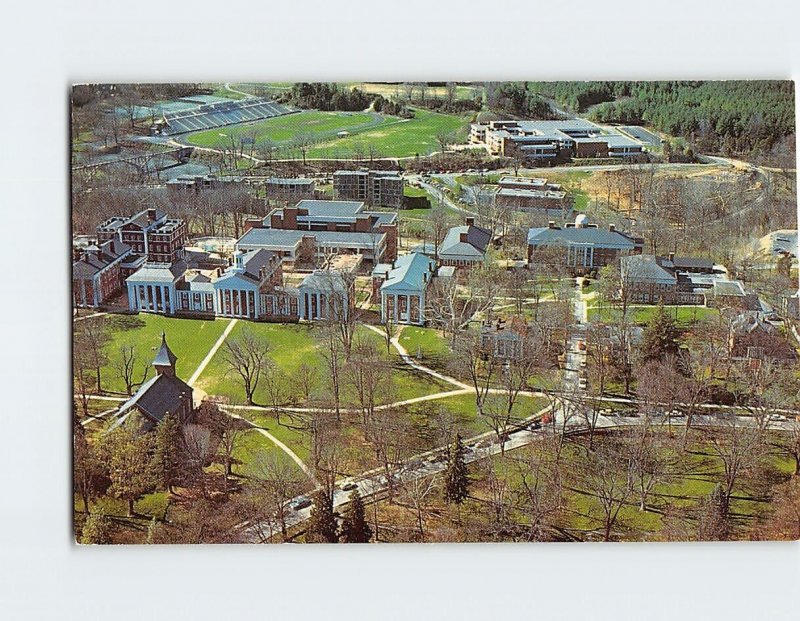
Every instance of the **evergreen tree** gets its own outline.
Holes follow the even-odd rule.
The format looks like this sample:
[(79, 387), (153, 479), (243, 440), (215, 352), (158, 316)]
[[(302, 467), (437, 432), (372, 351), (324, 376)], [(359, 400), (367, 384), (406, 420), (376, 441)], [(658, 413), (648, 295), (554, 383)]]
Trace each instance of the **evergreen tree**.
[(645, 328), (643, 336), (643, 342), (641, 350), (643, 362), (658, 361), (662, 360), (669, 355), (677, 355), (678, 351), (677, 336), (678, 332), (676, 322), (665, 309), (662, 302), (660, 303), (655, 314), (650, 320)]
[(111, 533), (112, 531), (110, 519), (102, 513), (91, 513), (86, 519), (81, 532), (80, 544), (106, 544), (111, 543)]
[(464, 459), (464, 447), (460, 434), (457, 434), (449, 452), (447, 469), (445, 473), (445, 495), (447, 502), (458, 504), (462, 503), (468, 495), (469, 479), (466, 465)]
[(306, 537), (306, 541), (310, 543), (338, 543), (337, 522), (333, 510), (333, 504), (331, 495), (325, 490), (320, 490), (315, 494), (313, 506), (311, 510), (309, 525)]
[(168, 413), (157, 426), (155, 437), (154, 465), (159, 481), (159, 486), (166, 489), (172, 494), (174, 486), (180, 483), (181, 473), (180, 444), (181, 432), (180, 423), (175, 415)]
[(356, 489), (350, 494), (350, 506), (342, 528), (342, 540), (346, 543), (368, 543), (372, 535), (371, 529), (366, 520), (365, 511), (365, 506), (358, 490)]
[(84, 512), (88, 518), (90, 501), (104, 492), (107, 484), (107, 474), (101, 456), (101, 451), (88, 442), (85, 431), (82, 425), (78, 424), (74, 426), (73, 463), (73, 491), (81, 496)]
[(128, 501), (128, 515), (133, 515), (135, 500), (154, 489), (159, 482), (153, 459), (154, 447), (153, 434), (142, 432), (138, 427), (135, 420), (128, 420), (125, 424), (108, 434), (106, 445), (106, 456), (111, 484), (108, 490), (109, 495)]

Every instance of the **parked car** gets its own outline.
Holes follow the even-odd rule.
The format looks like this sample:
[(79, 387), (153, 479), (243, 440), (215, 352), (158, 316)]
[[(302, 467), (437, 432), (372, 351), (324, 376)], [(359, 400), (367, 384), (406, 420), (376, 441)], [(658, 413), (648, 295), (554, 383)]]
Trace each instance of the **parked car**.
[(341, 485), (340, 489), (344, 491), (351, 491), (357, 488), (357, 484), (354, 482), (350, 481), (342, 484)]
[(580, 351), (584, 351), (586, 350), (586, 346), (585, 342), (581, 340), (582, 341), (578, 341), (578, 350)]
[(580, 379), (579, 377), (579, 386), (581, 389), (585, 389), (588, 387), (588, 383), (586, 378), (581, 377)]
[(296, 499), (290, 503), (290, 506), (293, 510), (298, 511), (311, 506), (313, 501), (307, 497), (303, 496)]

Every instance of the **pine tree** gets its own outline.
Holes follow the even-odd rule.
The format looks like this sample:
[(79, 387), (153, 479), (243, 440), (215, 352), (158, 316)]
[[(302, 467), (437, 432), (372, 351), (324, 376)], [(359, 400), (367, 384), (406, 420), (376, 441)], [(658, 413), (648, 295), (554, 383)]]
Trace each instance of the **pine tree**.
[(346, 543), (368, 543), (372, 535), (372, 531), (366, 520), (365, 511), (365, 506), (358, 490), (356, 489), (350, 494), (350, 506), (342, 528), (342, 540)]
[(107, 491), (110, 495), (127, 501), (129, 515), (134, 515), (134, 503), (136, 499), (151, 491), (157, 486), (158, 478), (153, 462), (153, 453), (154, 441), (152, 435), (137, 428), (135, 421), (130, 420), (107, 436), (106, 455), (111, 485)]
[(677, 336), (678, 332), (676, 322), (665, 309), (662, 302), (660, 303), (655, 314), (650, 320), (645, 328), (643, 336), (642, 353), (643, 362), (658, 361), (662, 360), (669, 355), (677, 355), (678, 351)]
[(464, 447), (460, 434), (457, 434), (449, 452), (447, 469), (445, 473), (445, 497), (448, 503), (460, 504), (468, 497), (469, 479), (467, 469), (464, 459)]
[(174, 485), (180, 484), (181, 467), (180, 452), (180, 438), (181, 430), (179, 420), (172, 414), (168, 413), (160, 422), (156, 428), (155, 439), (154, 467), (157, 473), (160, 486), (172, 493)]
[(309, 526), (306, 537), (306, 541), (310, 543), (338, 543), (337, 522), (333, 512), (333, 504), (331, 495), (324, 490), (320, 490), (315, 494), (313, 506), (311, 510)]
[(111, 522), (107, 516), (102, 513), (91, 513), (86, 519), (81, 532), (80, 544), (106, 544), (111, 543)]

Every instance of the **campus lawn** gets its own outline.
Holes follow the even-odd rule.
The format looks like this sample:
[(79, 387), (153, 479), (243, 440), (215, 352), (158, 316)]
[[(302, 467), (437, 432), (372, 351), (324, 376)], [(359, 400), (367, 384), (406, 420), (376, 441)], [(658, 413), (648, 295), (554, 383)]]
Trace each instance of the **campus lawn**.
[(297, 134), (308, 134), (313, 141), (326, 140), (333, 137), (342, 130), (353, 132), (397, 121), (392, 117), (384, 117), (374, 113), (352, 112), (328, 112), (310, 110), (297, 113), (266, 119), (262, 121), (227, 127), (222, 127), (190, 134), (186, 137), (190, 144), (205, 147), (225, 147), (230, 145), (231, 138), (237, 140), (242, 137), (255, 136), (256, 142), (268, 139), (276, 143), (290, 143)]
[(357, 134), (315, 145), (309, 152), (309, 157), (351, 157), (359, 147), (363, 153), (367, 153), (369, 147), (373, 147), (381, 157), (412, 157), (416, 155), (425, 156), (442, 149), (436, 138), (440, 134), (455, 134), (458, 141), (465, 140), (469, 117), (445, 114), (416, 109), (414, 118), (394, 121), (377, 128), (364, 131)]
[[(452, 415), (455, 425), (465, 437), (469, 437), (491, 431), (490, 421), (486, 418), (478, 416), (474, 393), (467, 393), (430, 401), (422, 402), (403, 407), (403, 411), (407, 413), (416, 426), (421, 429), (428, 428), (429, 434), (421, 433), (420, 435), (429, 435), (434, 432), (436, 413), (440, 412)], [(520, 396), (518, 401), (513, 410), (513, 419), (521, 419), (526, 418), (538, 412), (548, 405), (548, 400), (544, 397)]]
[(404, 196), (413, 198), (418, 197), (427, 197), (428, 195), (427, 191), (423, 188), (406, 185), (404, 188)]
[[(678, 323), (687, 324), (706, 319), (715, 317), (719, 311), (713, 308), (688, 305), (690, 306), (663, 306), (675, 318)], [(590, 321), (611, 322), (620, 317), (620, 312), (611, 306), (588, 306), (588, 317)], [(633, 322), (639, 324), (646, 324), (654, 315), (657, 311), (658, 306), (652, 305), (650, 306), (631, 306), (629, 311)]]
[(404, 326), (398, 339), (399, 342), (412, 357), (417, 357), (420, 353), (422, 358), (434, 357), (439, 358), (445, 357), (449, 351), (448, 341), (436, 329), (412, 326)]
[[(680, 474), (673, 476), (668, 482), (657, 484), (647, 498), (648, 511), (639, 511), (639, 496), (635, 492), (620, 512), (618, 523), (615, 529), (618, 537), (637, 540), (662, 539), (660, 532), (664, 525), (663, 514), (668, 505), (675, 508), (690, 509), (711, 495), (722, 474), (722, 463), (704, 443), (696, 442), (691, 444), (688, 451), (681, 454), (677, 470)], [(577, 480), (569, 484), (566, 496), (568, 512), (563, 523), (570, 528), (582, 531), (603, 529), (603, 513), (598, 499)], [(765, 499), (752, 497), (741, 484), (735, 489), (731, 503), (731, 515), (741, 520), (749, 520), (760, 516), (770, 507)], [(505, 475), (514, 487), (519, 484), (519, 476), (513, 452), (504, 458), (498, 455), (493, 458), (493, 465), (496, 473)], [(766, 468), (772, 477), (786, 478), (791, 475), (789, 460), (783, 455), (774, 455), (767, 460)], [(569, 471), (580, 472), (583, 450), (576, 445), (568, 444), (562, 456)], [(603, 442), (602, 434), (596, 441)]]
[[(270, 439), (253, 428), (242, 432), (238, 439), (233, 454), (237, 462), (232, 469), (235, 474), (248, 477), (258, 477), (269, 471), (270, 465), (276, 462), (287, 464), (297, 469), (299, 478), (305, 478), (305, 475), (296, 463), (281, 449), (273, 443)], [(281, 429), (287, 429), (265, 421), (266, 417), (256, 418), (246, 415), (259, 425), (265, 427), (273, 435), (285, 444), (301, 458), (305, 461), (309, 453), (305, 440), (299, 432), (295, 432), (290, 438), (288, 433), (281, 434)]]
[[(246, 329), (266, 339), (270, 346), (269, 356), (284, 375), (285, 393), (283, 404), (302, 399), (299, 395), (299, 387), (295, 379), (302, 364), (312, 367), (316, 376), (316, 389), (312, 392), (311, 399), (324, 396), (326, 389), (326, 379), (329, 375), (323, 355), (323, 347), (319, 327), (307, 324), (288, 324), (239, 322), (230, 333), (228, 340), (236, 339)], [(407, 399), (450, 389), (448, 385), (403, 366), (395, 352), (386, 353), (385, 340), (379, 335), (361, 326), (357, 329), (357, 337), (373, 340), (382, 354), (396, 363), (392, 368), (393, 390), (388, 390), (381, 394), (382, 402)], [(227, 396), (234, 403), (244, 404), (245, 398), (241, 378), (229, 369), (224, 359), (225, 345), (223, 345), (198, 379), (196, 386), (209, 394)], [(257, 404), (267, 404), (269, 400), (266, 387), (262, 381), (256, 389), (254, 400)], [(352, 397), (346, 392), (343, 396), (347, 406), (353, 405)]]
[(178, 319), (144, 313), (133, 316), (123, 315), (109, 315), (99, 319), (110, 329), (111, 339), (104, 351), (109, 359), (101, 371), (101, 385), (105, 391), (124, 393), (125, 386), (114, 366), (122, 359), (122, 346), (130, 344), (135, 345), (137, 358), (134, 376), (136, 381), (140, 380), (146, 367), (148, 379), (154, 372), (150, 365), (161, 343), (162, 331), (166, 334), (168, 345), (177, 357), (176, 369), (178, 376), (186, 380), (192, 375), (224, 330), (228, 323), (228, 319), (204, 320), (188, 319), (182, 318)]
[[(241, 336), (245, 331), (249, 331), (265, 339), (269, 346), (268, 354), (279, 370), (285, 374), (287, 385), (303, 363), (315, 369), (320, 378), (324, 377), (324, 361), (321, 356), (316, 340), (312, 335), (313, 327), (306, 324), (294, 324), (260, 323), (240, 321), (232, 330), (225, 342), (230, 342)], [(235, 403), (244, 404), (245, 399), (243, 387), (240, 377), (229, 369), (225, 361), (226, 344), (222, 345), (198, 379), (196, 386), (209, 394), (227, 396)], [(266, 388), (262, 381), (256, 390), (254, 400), (260, 404), (266, 404), (268, 400)]]

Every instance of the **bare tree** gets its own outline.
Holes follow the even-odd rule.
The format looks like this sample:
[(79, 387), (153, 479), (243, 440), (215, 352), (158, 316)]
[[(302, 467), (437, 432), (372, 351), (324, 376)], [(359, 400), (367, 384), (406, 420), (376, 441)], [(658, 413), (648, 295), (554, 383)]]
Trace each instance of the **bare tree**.
[(473, 268), (466, 277), (466, 282), (462, 284), (455, 278), (439, 278), (434, 280), (426, 297), (426, 311), (432, 322), (450, 338), (451, 346), (455, 345), (459, 333), (477, 316), (487, 312), (494, 307), (497, 294), (502, 286), (502, 281), (496, 268)]
[(122, 345), (120, 352), (121, 356), (113, 363), (118, 375), (125, 385), (127, 395), (131, 396), (133, 392), (134, 387), (143, 383), (146, 377), (148, 369), (148, 365), (143, 366), (141, 379), (135, 380), (134, 376), (136, 367), (139, 361), (137, 356), (135, 344), (131, 343)]
[(286, 519), (290, 510), (287, 503), (295, 496), (301, 492), (306, 482), (296, 465), (286, 459), (283, 454), (274, 452), (258, 453), (251, 464), (252, 482), (262, 493), (264, 498), (268, 501), (272, 514), (264, 517), (258, 521), (259, 528), (265, 530), (272, 537), (272, 529), (273, 519), (285, 542), (288, 534)]
[(386, 396), (387, 387), (391, 386), (391, 376), (389, 366), (386, 360), (380, 355), (374, 342), (367, 339), (358, 339), (356, 343), (346, 369), (347, 376), (354, 392), (361, 411), (362, 423), (366, 425), (373, 417), (379, 396)]
[(330, 394), (332, 398), (337, 420), (340, 420), (341, 399), (342, 387), (342, 370), (345, 365), (345, 360), (343, 348), (341, 341), (338, 337), (337, 332), (334, 325), (327, 322), (323, 324), (321, 332), (324, 346), (321, 352), (321, 354), (327, 365)]
[(302, 132), (295, 135), (292, 140), (292, 144), (301, 154), (304, 167), (306, 164), (306, 156), (309, 149), (313, 144), (313, 137), (308, 133)]
[(302, 363), (298, 368), (296, 374), (298, 387), (301, 395), (305, 403), (309, 402), (312, 394), (318, 384), (319, 374), (316, 368), (306, 363)]
[(229, 367), (229, 371), (238, 374), (243, 383), (247, 404), (253, 405), (253, 398), (265, 369), (274, 363), (268, 358), (269, 342), (248, 329), (244, 329), (237, 338), (226, 340), (223, 357)]
[(723, 468), (723, 473), (722, 483), (719, 491), (721, 515), (727, 516), (730, 508), (730, 501), (736, 487), (744, 475), (755, 470), (762, 463), (767, 451), (762, 431), (757, 424), (742, 420), (733, 414), (721, 414), (717, 415), (720, 424), (719, 428), (704, 430), (713, 454), (719, 458)]
[(619, 517), (620, 512), (627, 503), (634, 490), (633, 479), (627, 462), (622, 458), (618, 447), (613, 446), (612, 442), (608, 441), (600, 445), (596, 451), (587, 454), (583, 477), (584, 485), (590, 494), (596, 498), (602, 511), (603, 541), (610, 541)]
[(525, 456), (515, 460), (519, 485), (514, 492), (515, 504), (523, 510), (527, 518), (526, 524), (528, 533), (526, 538), (530, 541), (543, 541), (549, 539), (548, 532), (557, 525), (564, 508), (563, 485), (560, 470), (541, 443), (532, 443), (527, 449)]
[[(501, 389), (490, 392), (488, 398), (483, 400), (482, 414), (486, 417), (495, 433), (504, 455), (509, 426), (515, 421), (515, 409), (518, 403), (522, 392), (530, 389), (528, 383), (537, 370), (543, 366), (542, 347), (542, 336), (529, 327), (528, 333), (519, 337), (519, 346), (513, 355), (499, 361), (500, 365), (499, 377)], [(481, 351), (482, 355), (496, 356), (494, 352)]]
[(631, 431), (630, 435), (625, 438), (625, 448), (628, 459), (629, 471), (634, 481), (634, 485), (639, 496), (639, 510), (644, 512), (647, 508), (647, 499), (655, 486), (669, 481), (671, 471), (676, 459), (674, 444), (670, 437), (659, 433), (653, 427), (651, 417), (646, 414), (638, 419), (638, 423)]
[(413, 477), (403, 482), (402, 487), (402, 498), (410, 504), (410, 508), (415, 516), (420, 539), (421, 542), (425, 543), (425, 516), (427, 512), (427, 501), (437, 488), (438, 484), (438, 479), (437, 474), (429, 477)]

